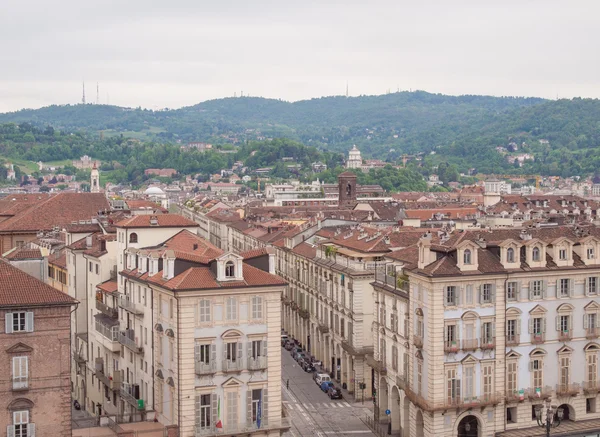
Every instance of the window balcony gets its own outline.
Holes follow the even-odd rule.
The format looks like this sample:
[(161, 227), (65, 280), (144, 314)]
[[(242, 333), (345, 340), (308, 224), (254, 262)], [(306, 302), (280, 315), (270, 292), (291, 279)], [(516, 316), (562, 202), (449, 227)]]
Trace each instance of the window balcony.
[(449, 341), (445, 341), (444, 345), (444, 349), (445, 353), (454, 353), (458, 352), (459, 348), (459, 342), (456, 340), (453, 340)]
[(481, 339), (481, 349), (484, 350), (494, 349), (495, 347), (495, 338), (493, 337), (485, 337)]
[(119, 325), (108, 325), (103, 323), (99, 320), (96, 320), (95, 325), (96, 332), (100, 334), (100, 340), (102, 345), (113, 352), (119, 352), (121, 348), (121, 345), (118, 340), (119, 336)]
[(589, 339), (595, 339), (599, 337), (600, 332), (600, 328), (596, 327), (591, 327), (593, 328), (586, 328), (586, 338)]
[(498, 404), (502, 398), (502, 393), (498, 393), (494, 394), (489, 394), (478, 396), (460, 396), (451, 398), (447, 398), (445, 407), (466, 408), (475, 408), (489, 406)]
[(373, 346), (367, 347), (359, 347), (354, 345), (353, 341), (349, 340), (343, 340), (341, 345), (343, 350), (353, 357), (364, 356), (368, 355), (373, 353)]
[(126, 295), (120, 295), (118, 301), (118, 305), (122, 308), (131, 313), (140, 316), (144, 314), (144, 311), (141, 305), (136, 305), (130, 297)]
[(467, 340), (462, 340), (462, 345), (461, 349), (464, 351), (475, 351), (479, 346), (479, 344), (478, 339), (465, 339)]
[(519, 344), (520, 342), (520, 335), (518, 334), (508, 334), (506, 337), (506, 345), (509, 346), (515, 346)]
[(134, 335), (134, 330), (125, 330), (127, 331), (122, 331), (118, 333), (118, 342), (124, 346), (131, 350), (137, 354), (143, 354), (143, 347), (137, 344), (138, 342)]
[(583, 384), (583, 392), (586, 394), (592, 394), (594, 395), (600, 392), (600, 381), (585, 381)]
[(35, 423), (28, 423), (21, 425), (7, 425), (7, 437), (35, 437)]
[(320, 321), (319, 322), (317, 329), (317, 330), (323, 334), (328, 334), (329, 332), (329, 326), (327, 326), (324, 322)]
[(579, 392), (581, 387), (579, 383), (572, 383), (570, 384), (558, 384), (556, 387), (556, 394), (559, 396), (576, 396)]
[(12, 376), (12, 390), (15, 391), (20, 391), (27, 390), (29, 389), (29, 385), (28, 376)]
[(531, 335), (531, 343), (534, 344), (540, 344), (544, 343), (545, 339), (545, 334), (543, 333), (534, 333), (532, 334)]
[(255, 421), (244, 424), (231, 424), (223, 423), (223, 428), (216, 428), (213, 424), (201, 425), (197, 424), (194, 428), (194, 437), (232, 436), (237, 435), (244, 435), (260, 430), (265, 432), (279, 430), (284, 431), (290, 429), (291, 423), (288, 417), (282, 417), (275, 420), (270, 420), (266, 417), (262, 417), (260, 429)]
[(542, 387), (536, 388), (531, 388), (526, 390), (526, 395), (530, 400), (541, 399), (546, 399), (551, 397), (552, 395), (553, 390), (551, 386), (546, 386)]
[(109, 388), (109, 390), (116, 391), (120, 390), (122, 381), (121, 372), (117, 371), (113, 371), (112, 375), (107, 374), (104, 367), (104, 363), (102, 358), (98, 359), (97, 357), (95, 364), (95, 375), (103, 384)]
[(208, 375), (216, 373), (216, 362), (212, 361), (208, 363), (206, 363), (202, 361), (195, 361), (195, 371), (196, 375)]
[(385, 376), (387, 374), (387, 370), (385, 361), (385, 357), (375, 358), (374, 356), (368, 355), (367, 354), (366, 359), (367, 364), (375, 370), (375, 372), (379, 373), (381, 376)]
[(114, 308), (110, 307), (101, 301), (100, 300), (96, 300), (96, 309), (107, 316), (113, 319), (117, 319), (118, 317), (118, 312), (117, 308)]
[(524, 392), (522, 396), (520, 392), (521, 391), (516, 391), (512, 392), (507, 392), (506, 395), (506, 403), (514, 403), (523, 402), (525, 398), (525, 394)]
[(570, 330), (566, 330), (564, 331), (559, 331), (559, 341), (570, 341), (572, 338), (572, 334)]
[(398, 387), (399, 388), (404, 390), (407, 386), (407, 380), (405, 375), (397, 375), (396, 378), (396, 383)]
[(121, 388), (119, 392), (120, 397), (128, 403), (139, 411), (145, 411), (145, 402), (141, 399), (139, 394), (140, 390), (139, 385), (136, 384), (122, 383)]
[(423, 339), (421, 336), (415, 335), (413, 337), (413, 343), (417, 348), (422, 349), (423, 347)]
[(267, 369), (268, 365), (267, 357), (263, 356), (258, 356), (254, 358), (249, 356), (248, 360), (248, 370), (254, 371), (258, 371)]
[(243, 369), (243, 360), (241, 359), (235, 360), (235, 361), (224, 359), (222, 363), (222, 371), (226, 373), (231, 372), (241, 372)]
[(308, 310), (309, 309), (300, 309), (298, 312), (299, 316), (304, 319), (310, 319), (310, 314)]

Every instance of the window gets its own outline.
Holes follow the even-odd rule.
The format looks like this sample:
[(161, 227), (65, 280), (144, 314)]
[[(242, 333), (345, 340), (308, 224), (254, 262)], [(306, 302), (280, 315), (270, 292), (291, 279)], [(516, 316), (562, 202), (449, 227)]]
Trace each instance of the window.
[(28, 357), (13, 357), (12, 361), (13, 367), (13, 376), (12, 380), (13, 390), (27, 389), (28, 385)]
[(423, 362), (421, 359), (417, 359), (417, 394), (420, 395), (422, 394), (422, 378)]
[(464, 380), (464, 387), (463, 396), (465, 400), (469, 400), (473, 398), (474, 392), (474, 369), (471, 365), (466, 367), (463, 367), (464, 375), (463, 374)]
[(588, 353), (586, 359), (586, 380), (588, 384), (590, 389), (595, 389), (597, 386), (598, 364), (597, 353)]
[[(233, 362), (237, 361), (238, 349), (238, 343), (226, 343), (226, 351), (225, 356), (226, 360)], [(241, 342), (239, 345), (241, 346)]]
[(13, 422), (14, 432), (13, 437), (27, 437), (33, 435), (34, 425), (29, 423), (29, 411), (25, 410), (23, 411), (17, 411), (13, 412)]
[(234, 321), (232, 320), (237, 320), (237, 301), (235, 297), (231, 297), (227, 299), (226, 304), (226, 316), (227, 320)]
[(131, 233), (129, 239), (129, 243), (138, 243), (138, 235), (135, 233)]
[(540, 262), (540, 250), (538, 247), (534, 247), (532, 251), (532, 261)]
[(595, 258), (595, 253), (594, 248), (587, 248), (587, 259), (591, 259), (590, 260)]
[(394, 333), (398, 333), (398, 315), (394, 312), (393, 311), (390, 317), (391, 325), (390, 327)]
[(530, 300), (537, 299), (541, 299), (543, 296), (543, 281), (539, 280), (535, 280), (530, 282)]
[(211, 361), (211, 344), (205, 344), (195, 343), (195, 361), (200, 362), (208, 365)]
[(5, 318), (5, 325), (6, 333), (23, 332), (33, 332), (34, 328), (34, 317), (33, 312), (16, 312), (12, 313), (6, 313)]
[(460, 380), (456, 376), (456, 369), (447, 369), (447, 398), (448, 404), (456, 403), (460, 397)]
[(199, 312), (199, 322), (203, 323), (212, 321), (211, 320), (211, 304), (210, 300), (206, 299), (201, 299), (199, 302), (198, 306)]
[(492, 303), (494, 299), (494, 288), (493, 284), (483, 284), (480, 289), (480, 302), (481, 304), (485, 304)]
[(506, 330), (507, 330), (506, 334), (507, 338), (506, 339), (507, 343), (512, 344), (518, 343), (519, 328), (519, 324), (517, 319), (508, 319), (506, 322)]
[(535, 335), (541, 335), (543, 332), (544, 319), (540, 317), (538, 317), (531, 319), (531, 320), (533, 328), (532, 333)]
[(512, 361), (507, 363), (507, 394), (512, 395), (516, 394), (518, 390), (518, 370), (517, 372), (518, 366), (518, 362)]
[(569, 297), (570, 295), (570, 289), (571, 291), (570, 282), (572, 282), (568, 279), (559, 279), (557, 282), (557, 297), (562, 297), (560, 298)]
[(473, 300), (473, 285), (468, 285), (466, 286), (465, 299), (465, 303), (468, 305), (473, 305), (474, 301)]
[(263, 301), (262, 297), (258, 296), (254, 296), (253, 298), (252, 296), (252, 319), (257, 320), (262, 319), (263, 317)]
[(481, 338), (482, 346), (485, 345), (493, 344), (494, 342), (494, 331), (493, 322), (483, 322), (481, 325)]
[(557, 330), (562, 333), (568, 333), (570, 329), (570, 316), (568, 315), (561, 315), (557, 317)]
[(562, 260), (567, 260), (567, 250), (565, 249), (559, 249), (559, 259)]
[(513, 248), (508, 248), (507, 251), (507, 262), (510, 263), (514, 263), (515, 261), (515, 252)]
[(567, 388), (570, 383), (570, 356), (560, 356), (560, 383), (563, 388)]
[(235, 428), (238, 422), (238, 392), (226, 392), (226, 409), (227, 413), (226, 418), (226, 426), (229, 427)]
[(536, 358), (530, 362), (530, 371), (532, 372), (533, 388), (535, 389), (539, 388), (541, 389), (543, 385), (543, 360)]
[(264, 356), (266, 351), (266, 344), (267, 344), (265, 340), (255, 340), (251, 342), (250, 357), (255, 360), (257, 359), (261, 356)]
[(483, 367), (482, 365), (483, 379), (483, 394), (485, 398), (485, 399), (489, 399), (491, 397), (492, 393), (492, 365), (484, 365)]
[(588, 313), (584, 314), (584, 328), (586, 331), (586, 335), (589, 338), (593, 338), (596, 336), (598, 329), (598, 317), (596, 312), (591, 312), (593, 313)]
[(456, 345), (457, 341), (457, 334), (456, 336), (457, 326), (455, 325), (447, 325), (446, 328), (446, 339), (447, 345)]
[(235, 276), (235, 267), (233, 262), (232, 261), (228, 261), (225, 266), (225, 276), (228, 278), (234, 278)]
[(397, 346), (393, 345), (392, 348), (392, 369), (395, 371), (399, 370), (398, 369), (398, 361), (399, 357), (398, 354), (398, 350)]
[(598, 294), (598, 277), (588, 277), (586, 280), (586, 293), (589, 295), (594, 295)]
[(467, 249), (465, 251), (464, 249), (463, 260), (464, 264), (466, 265), (470, 265), (472, 261), (471, 259), (472, 257), (471, 250)]
[(207, 430), (211, 430), (211, 408), (212, 396), (209, 394), (196, 395), (196, 427), (200, 429)]
[(97, 276), (99, 273), (99, 265), (97, 262), (95, 265), (95, 272)]
[(252, 392), (251, 410), (252, 416), (252, 422), (256, 424), (258, 416), (259, 410), (259, 405), (262, 400), (262, 389), (253, 389)]
[(91, 262), (89, 262), (89, 272), (92, 272), (93, 270), (93, 263)]
[(507, 282), (506, 289), (506, 297), (507, 301), (517, 301), (518, 299), (518, 283), (516, 282)]
[(457, 291), (455, 286), (447, 286), (446, 289), (446, 294), (445, 305), (448, 306), (454, 306), (458, 304), (458, 298)]

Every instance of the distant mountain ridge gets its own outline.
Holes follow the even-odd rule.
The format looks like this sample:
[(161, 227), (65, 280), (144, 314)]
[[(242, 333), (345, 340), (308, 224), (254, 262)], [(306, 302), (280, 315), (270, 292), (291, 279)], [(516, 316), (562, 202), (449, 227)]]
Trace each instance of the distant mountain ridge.
[[(442, 161), (453, 162), (462, 169), (474, 167), (483, 172), (538, 172), (543, 174), (566, 171), (570, 174), (593, 172), (591, 161), (595, 160), (600, 142), (600, 101), (593, 99), (577, 99), (552, 101), (539, 98), (474, 96), (450, 96), (417, 91), (394, 93), (376, 96), (344, 97), (329, 97), (293, 102), (255, 97), (215, 99), (179, 109), (158, 111), (101, 105), (79, 105), (51, 106), (39, 109), (0, 114), (0, 123), (15, 122), (28, 122), (39, 125), (49, 124), (56, 128), (70, 131), (81, 130), (91, 132), (104, 131), (137, 133), (163, 141), (208, 141), (213, 143), (250, 140), (258, 138), (287, 137), (328, 150), (345, 152), (356, 143), (366, 157), (397, 160), (404, 154), (426, 153), (432, 165)], [(495, 149), (516, 144), (515, 154), (522, 151), (534, 154), (535, 159), (520, 168), (509, 162), (507, 156)]]

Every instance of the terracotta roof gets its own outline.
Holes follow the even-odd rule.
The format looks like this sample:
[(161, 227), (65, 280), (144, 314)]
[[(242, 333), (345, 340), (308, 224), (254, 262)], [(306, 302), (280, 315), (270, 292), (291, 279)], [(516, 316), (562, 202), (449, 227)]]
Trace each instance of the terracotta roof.
[(43, 258), (43, 257), (39, 248), (34, 249), (28, 248), (17, 248), (6, 255), (4, 259), (13, 260), (39, 259)]
[(113, 280), (109, 280), (97, 285), (97, 288), (107, 293), (114, 293), (118, 291), (118, 283)]
[(269, 253), (266, 247), (262, 247), (264, 248), (253, 249), (245, 252), (240, 253), (240, 257), (241, 256), (245, 259), (250, 259), (266, 255)]
[(314, 246), (304, 242), (300, 244), (293, 248), (292, 252), (309, 259), (312, 259), (316, 257), (317, 248)]
[(21, 232), (37, 232), (41, 230), (50, 230), (57, 226), (65, 226), (72, 223), (73, 221), (88, 220), (93, 216), (97, 215), (98, 211), (108, 209), (110, 206), (104, 194), (100, 193), (60, 193), (41, 200), (33, 206), (0, 223), (0, 233)]
[(101, 226), (97, 223), (91, 223), (87, 224), (70, 224), (65, 226), (66, 232), (73, 233), (90, 233), (94, 232), (101, 231)]
[(67, 263), (66, 254), (64, 251), (60, 251), (50, 255), (48, 258), (48, 263), (56, 266), (60, 268), (65, 269), (67, 268)]
[(346, 171), (338, 175), (338, 179), (340, 177), (352, 177), (356, 178), (357, 177), (356, 174), (348, 171)]
[(0, 307), (20, 307), (25, 308), (29, 306), (46, 305), (73, 305), (77, 302), (66, 294), (29, 275), (5, 261), (0, 259), (0, 292)]
[[(151, 215), (136, 215), (122, 220), (114, 225), (118, 228), (139, 228), (162, 227), (199, 227), (198, 223), (190, 220), (180, 215), (174, 214), (165, 214)], [(150, 224), (151, 218), (156, 218), (158, 223), (157, 225)]]

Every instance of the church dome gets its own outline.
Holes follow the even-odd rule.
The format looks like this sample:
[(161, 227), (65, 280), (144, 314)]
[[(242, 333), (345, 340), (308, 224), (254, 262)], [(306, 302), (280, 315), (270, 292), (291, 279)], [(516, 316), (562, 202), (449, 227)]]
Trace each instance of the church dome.
[(149, 187), (149, 188), (145, 190), (144, 194), (147, 195), (164, 195), (165, 193), (161, 188), (157, 187)]

